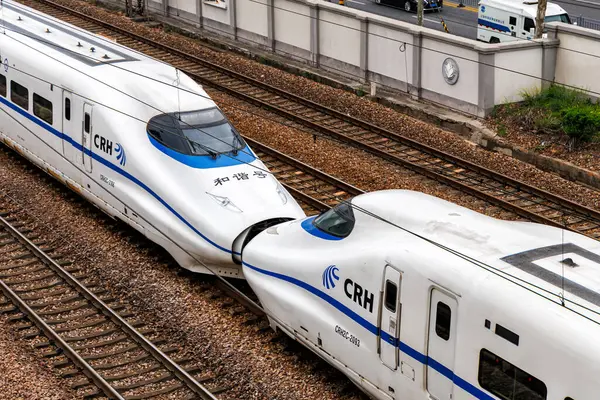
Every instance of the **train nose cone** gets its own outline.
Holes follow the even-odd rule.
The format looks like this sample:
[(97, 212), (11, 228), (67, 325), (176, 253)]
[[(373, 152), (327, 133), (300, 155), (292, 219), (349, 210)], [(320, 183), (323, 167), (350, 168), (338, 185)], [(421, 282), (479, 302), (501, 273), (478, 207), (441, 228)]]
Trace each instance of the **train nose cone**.
[(273, 176), (268, 175), (263, 178), (248, 182), (240, 181), (239, 185), (224, 185), (216, 187), (205, 193), (224, 210), (228, 210), (220, 218), (228, 224), (221, 227), (220, 232), (225, 242), (231, 244), (233, 262), (241, 265), (241, 254), (244, 246), (257, 234), (273, 225), (290, 220), (305, 217), (303, 210), (289, 193)]

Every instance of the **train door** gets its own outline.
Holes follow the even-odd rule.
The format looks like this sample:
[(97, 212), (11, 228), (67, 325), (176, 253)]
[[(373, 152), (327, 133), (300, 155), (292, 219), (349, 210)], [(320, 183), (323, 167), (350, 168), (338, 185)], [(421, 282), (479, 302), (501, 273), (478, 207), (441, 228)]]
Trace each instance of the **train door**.
[(93, 106), (87, 103), (84, 103), (83, 115), (82, 128), (82, 155), (84, 167), (87, 172), (92, 172), (92, 132), (93, 128), (92, 121), (92, 116)]
[(429, 322), (428, 345), (427, 389), (431, 396), (439, 400), (448, 400), (452, 399), (454, 385), (453, 380), (453, 371), (455, 356), (457, 303), (456, 299), (437, 289), (433, 289), (431, 293), (430, 314)]
[(380, 358), (383, 364), (394, 370), (398, 367), (398, 342), (400, 331), (401, 305), (400, 300), (401, 278), (401, 273), (390, 265), (386, 265), (384, 273), (383, 284), (383, 300), (380, 304), (380, 314), (379, 325), (380, 329), (379, 344)]
[(62, 132), (64, 136), (62, 143), (63, 156), (68, 160), (77, 161), (75, 155), (75, 148), (68, 142), (72, 142), (77, 135), (76, 134), (78, 130), (78, 121), (72, 118), (72, 106), (73, 97), (72, 93), (66, 90), (63, 90), (63, 96), (62, 103), (63, 107), (62, 120)]

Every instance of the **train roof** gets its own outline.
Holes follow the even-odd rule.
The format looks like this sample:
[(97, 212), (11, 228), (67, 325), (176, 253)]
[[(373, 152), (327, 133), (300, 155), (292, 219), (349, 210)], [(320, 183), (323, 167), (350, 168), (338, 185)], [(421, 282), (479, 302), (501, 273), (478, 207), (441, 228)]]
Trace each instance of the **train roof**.
[[(461, 271), (477, 280), (475, 274), (495, 275), (503, 277), (508, 284), (521, 286), (556, 303), (560, 303), (559, 293), (563, 293), (566, 304), (579, 313), (600, 323), (600, 250), (600, 242), (576, 233), (544, 225), (527, 222), (506, 221), (492, 218), (441, 199), (418, 192), (402, 190), (391, 190), (371, 193), (355, 197), (352, 202), (359, 207), (368, 210), (394, 224), (431, 241), (427, 242), (413, 235), (415, 245), (411, 248), (416, 252), (423, 251), (425, 256), (438, 257), (442, 251), (449, 263), (458, 264)], [(355, 211), (357, 225), (370, 220), (365, 214)], [(397, 227), (387, 224), (390, 232), (400, 232)], [(438, 250), (431, 250), (430, 245), (438, 246)], [(452, 254), (459, 258), (453, 259)]]
[[(214, 103), (204, 91), (187, 76), (178, 72), (174, 67), (121, 45), (112, 39), (91, 33), (11, 0), (4, 0), (3, 5), (2, 25), (5, 29), (5, 36), (15, 40), (13, 44), (32, 57), (30, 64), (39, 67), (46, 66), (45, 74), (53, 76), (46, 81), (71, 90), (79, 91), (69, 86), (74, 78), (91, 81), (86, 85), (81, 85), (82, 91), (93, 86), (96, 93), (100, 88), (116, 90), (127, 96), (142, 99), (151, 107), (158, 108), (166, 112), (194, 110), (215, 107)], [(79, 71), (78, 77), (72, 74), (73, 70)], [(64, 82), (57, 81), (57, 77), (63, 77)], [(160, 113), (154, 110), (150, 115)], [(64, 70), (62, 74), (54, 70)]]

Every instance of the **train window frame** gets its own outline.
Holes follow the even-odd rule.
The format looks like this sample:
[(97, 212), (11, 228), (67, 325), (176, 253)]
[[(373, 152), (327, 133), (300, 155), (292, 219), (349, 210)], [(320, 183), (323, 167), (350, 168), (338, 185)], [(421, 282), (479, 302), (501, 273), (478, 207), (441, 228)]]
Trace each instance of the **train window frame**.
[(69, 121), (70, 121), (71, 117), (71, 99), (69, 98), (65, 98), (65, 102), (64, 104), (65, 110), (64, 115), (66, 120)]
[(0, 96), (7, 98), (7, 91), (8, 90), (7, 83), (7, 79), (5, 75), (1, 74), (0, 75)]
[[(535, 400), (546, 400), (548, 391), (545, 383), (541, 380), (526, 372), (515, 365), (498, 356), (483, 347), (480, 352), (478, 370), (478, 382), (481, 387), (496, 396), (502, 399), (515, 399), (515, 394), (518, 389), (522, 393), (524, 389), (528, 390), (526, 399)], [(501, 382), (494, 387), (494, 382), (489, 381), (493, 374), (497, 382), (500, 378), (510, 379), (510, 382)], [(507, 388), (512, 389), (511, 393), (498, 391)], [(491, 373), (484, 374), (484, 370), (489, 368), (493, 369)], [(492, 359), (494, 364), (487, 362)]]
[[(450, 339), (451, 332), (452, 310), (449, 305), (441, 301), (437, 301), (436, 308), (435, 331), (437, 336), (446, 341)], [(445, 313), (448, 315), (446, 324), (446, 318), (444, 314)]]
[[(355, 223), (355, 219), (351, 203), (343, 202), (324, 212), (314, 219), (312, 223), (316, 228), (325, 233), (340, 238), (345, 238), (349, 236), (354, 229)], [(332, 228), (340, 228), (343, 228), (342, 232), (341, 230)], [(331, 220), (334, 224), (328, 224)]]
[(34, 115), (47, 123), (51, 125), (53, 124), (53, 103), (49, 100), (45, 98), (34, 92), (32, 97), (33, 103), (33, 111)]
[[(244, 151), (247, 145), (241, 136), (218, 107), (212, 107), (193, 111), (169, 113), (156, 115), (149, 120), (147, 126), (147, 132), (149, 136), (171, 150), (190, 156), (210, 156), (214, 158), (221, 154), (233, 153), (234, 157), (240, 151)], [(224, 144), (226, 148), (221, 148)]]
[[(398, 298), (398, 288), (397, 284), (387, 279), (386, 280), (384, 291), (384, 304), (387, 310), (393, 313), (395, 313), (397, 309)], [(393, 293), (393, 300), (394, 301), (390, 302), (391, 298), (390, 293), (390, 287), (393, 287), (394, 292)]]
[(85, 133), (90, 133), (91, 129), (91, 116), (88, 112), (84, 113), (84, 129)]
[[(15, 104), (27, 111), (29, 110), (29, 92), (28, 88), (24, 86), (13, 80), (11, 80), (10, 88), (11, 92), (10, 100)], [(19, 90), (23, 90), (26, 92), (23, 94), (14, 93)], [(25, 99), (25, 101), (22, 100)]]

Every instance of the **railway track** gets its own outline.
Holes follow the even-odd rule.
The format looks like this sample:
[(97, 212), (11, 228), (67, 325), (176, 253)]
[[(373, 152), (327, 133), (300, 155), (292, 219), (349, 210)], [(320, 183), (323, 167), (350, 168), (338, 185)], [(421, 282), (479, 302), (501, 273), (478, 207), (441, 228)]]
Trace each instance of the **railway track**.
[[(165, 366), (149, 352), (117, 324), (125, 319), (132, 329), (148, 337), (156, 336), (121, 303), (112, 298), (98, 283), (87, 278), (85, 274), (40, 240), (29, 222), (23, 222), (12, 213), (3, 209), (0, 202), (0, 288), (5, 296), (0, 295), (0, 313), (10, 313), (8, 318), (26, 339), (37, 338), (34, 346), (42, 351), (43, 357), (52, 357), (51, 363), (59, 369), (59, 375), (69, 380), (69, 385), (83, 397), (107, 396), (113, 398), (139, 399), (167, 397), (212, 399), (187, 388), (172, 372), (172, 365)], [(307, 213), (319, 212), (362, 193), (361, 190), (251, 139), (246, 140), (282, 184), (299, 202)], [(214, 279), (199, 286), (202, 291), (214, 287), (209, 297), (222, 300), (222, 305), (232, 315), (247, 313), (243, 324), (257, 324), (258, 331), (270, 330), (264, 312), (247, 286), (238, 281), (233, 284)], [(194, 360), (185, 356), (175, 361), (200, 382), (210, 381), (212, 377), (194, 365)], [(276, 335), (269, 339), (273, 343), (283, 341), (284, 352), (295, 358), (304, 352), (303, 348), (298, 348), (283, 335)], [(177, 351), (176, 347), (162, 347), (160, 352), (171, 355)], [(227, 390), (227, 385), (209, 390), (214, 395)], [(148, 345), (161, 345), (162, 339), (153, 339)], [(144, 382), (154, 386), (144, 394)], [(11, 156), (21, 159), (20, 155), (11, 151)], [(95, 309), (99, 306), (110, 310)], [(346, 388), (355, 388), (351, 383)]]
[(245, 137), (245, 139), (258, 156), (274, 175), (302, 206), (308, 215), (314, 214), (334, 206), (342, 201), (348, 201), (353, 197), (363, 193), (364, 191), (320, 171), (252, 139)]
[(282, 90), (176, 49), (75, 11), (49, 0), (23, 0), (22, 2), (65, 21), (93, 32), (111, 36), (122, 44), (174, 65), (202, 84), (212, 87), (301, 125), (306, 129), (359, 148), (476, 197), (530, 220), (548, 225), (566, 228), (594, 238), (600, 238), (600, 212), (472, 163), (353, 117)]
[(180, 357), (177, 363), (167, 355), (178, 356), (179, 347), (166, 345), (158, 336), (152, 342), (147, 338), (157, 335), (133, 314), (126, 305), (115, 299), (97, 283), (67, 262), (34, 233), (31, 223), (15, 217), (16, 213), (4, 209), (0, 213), (0, 288), (4, 296), (0, 301), (0, 312), (7, 313), (15, 328), (22, 331), (22, 337), (36, 340), (34, 345), (57, 368), (59, 375), (68, 379), (72, 388), (83, 397), (107, 397), (113, 399), (181, 398), (215, 400), (215, 395), (225, 389), (209, 390), (198, 381), (205, 377), (202, 370), (194, 365), (192, 360)]

